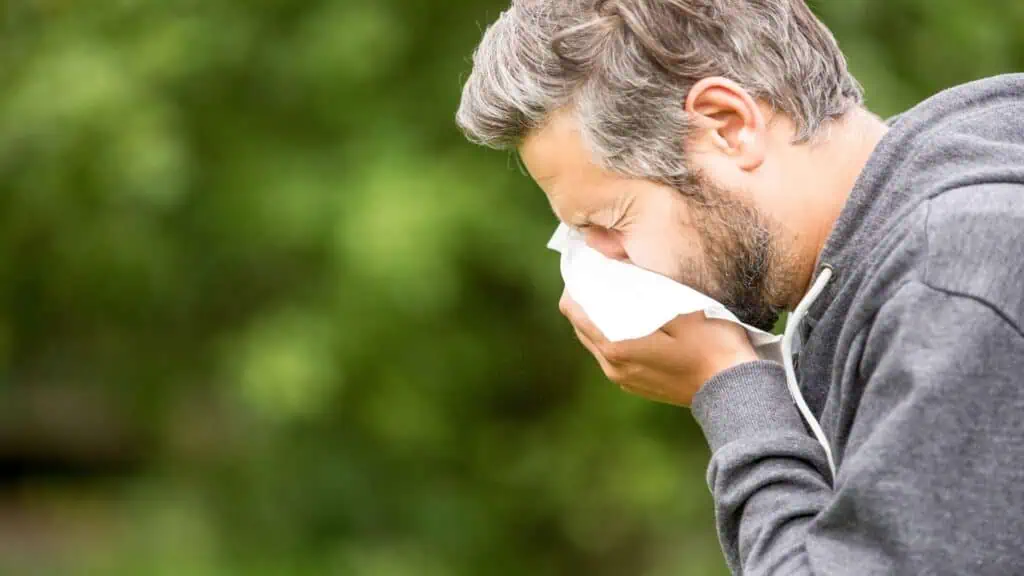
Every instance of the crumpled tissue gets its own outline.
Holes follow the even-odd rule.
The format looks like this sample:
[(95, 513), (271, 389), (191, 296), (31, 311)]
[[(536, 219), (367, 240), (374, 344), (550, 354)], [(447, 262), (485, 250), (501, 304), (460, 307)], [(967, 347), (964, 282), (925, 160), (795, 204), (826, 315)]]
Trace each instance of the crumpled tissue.
[(728, 321), (743, 325), (760, 358), (781, 361), (781, 337), (742, 323), (719, 302), (689, 287), (658, 274), (636, 266), (609, 258), (587, 245), (582, 234), (563, 224), (558, 227), (547, 247), (561, 253), (561, 271), (567, 293), (582, 309), (610, 342), (642, 338), (655, 332), (678, 316), (701, 312), (708, 318)]

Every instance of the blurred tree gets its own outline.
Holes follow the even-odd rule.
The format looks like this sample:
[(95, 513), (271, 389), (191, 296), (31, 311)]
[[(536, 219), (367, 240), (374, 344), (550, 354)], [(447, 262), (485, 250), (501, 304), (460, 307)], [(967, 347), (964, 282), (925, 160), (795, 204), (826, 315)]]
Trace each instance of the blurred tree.
[[(555, 257), (542, 248), (555, 223), (544, 200), (510, 157), (465, 145), (452, 119), (479, 32), (506, 6), (506, 1), (284, 0), (182, 2), (19, 0), (0, 7), (0, 399), (1, 514), (0, 533), (18, 536), (0, 551), (0, 569), (47, 568), (61, 573), (162, 574), (344, 574), (382, 576), (449, 574), (722, 574), (704, 475), (707, 451), (686, 412), (626, 397), (606, 383), (554, 309), (561, 287)], [(892, 114), (947, 85), (1024, 66), (1023, 5), (999, 0), (853, 0), (813, 5), (834, 28), (877, 113)]]

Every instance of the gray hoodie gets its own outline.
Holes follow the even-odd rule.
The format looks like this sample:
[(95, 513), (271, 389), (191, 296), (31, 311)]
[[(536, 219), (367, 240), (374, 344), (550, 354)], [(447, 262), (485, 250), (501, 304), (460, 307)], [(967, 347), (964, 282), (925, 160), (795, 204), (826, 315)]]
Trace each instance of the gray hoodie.
[(781, 364), (763, 361), (741, 365), (712, 378), (695, 398), (693, 412), (713, 452), (707, 476), (715, 501), (718, 532), (729, 567), (735, 574), (945, 574), (1000, 575), (1024, 574), (1024, 290), (1024, 74), (985, 79), (942, 92), (897, 118), (866, 165), (819, 259), (818, 284), (823, 293), (807, 301), (807, 316), (795, 328), (802, 341), (794, 372), (809, 408), (820, 424), (838, 470), (833, 482), (825, 452), (794, 405)]

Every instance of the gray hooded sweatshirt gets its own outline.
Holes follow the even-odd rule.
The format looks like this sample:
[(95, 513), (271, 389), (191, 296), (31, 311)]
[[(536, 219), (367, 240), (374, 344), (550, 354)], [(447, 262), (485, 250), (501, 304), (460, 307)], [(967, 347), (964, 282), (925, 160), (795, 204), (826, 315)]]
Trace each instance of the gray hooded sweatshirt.
[(730, 569), (737, 574), (920, 575), (1024, 575), (1024, 299), (1024, 75), (1008, 75), (979, 81), (944, 91), (895, 119), (863, 170), (819, 258), (818, 280), (826, 268), (832, 272), (797, 329), (802, 344), (795, 364), (800, 390), (824, 432), (838, 471), (833, 480), (824, 449), (809, 432), (788, 391), (782, 365), (766, 361), (746, 363), (715, 376), (696, 396), (692, 410), (713, 452), (707, 476), (714, 497), (719, 537)]

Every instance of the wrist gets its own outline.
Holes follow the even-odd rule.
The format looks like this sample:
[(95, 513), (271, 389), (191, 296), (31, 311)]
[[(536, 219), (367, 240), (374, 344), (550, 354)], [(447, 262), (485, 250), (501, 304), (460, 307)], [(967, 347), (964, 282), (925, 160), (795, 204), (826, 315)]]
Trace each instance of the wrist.
[(721, 373), (708, 382), (696, 395), (691, 407), (693, 415), (702, 429), (710, 447), (713, 452), (733, 441), (743, 438), (759, 438), (767, 435), (795, 431), (804, 435), (803, 422), (790, 397), (786, 386), (784, 368), (776, 362), (761, 360), (743, 364)]
[(747, 363), (758, 361), (759, 358), (753, 348), (749, 346), (745, 346), (730, 352), (709, 357), (709, 361), (706, 365), (701, 383), (705, 384), (720, 374), (727, 371)]

